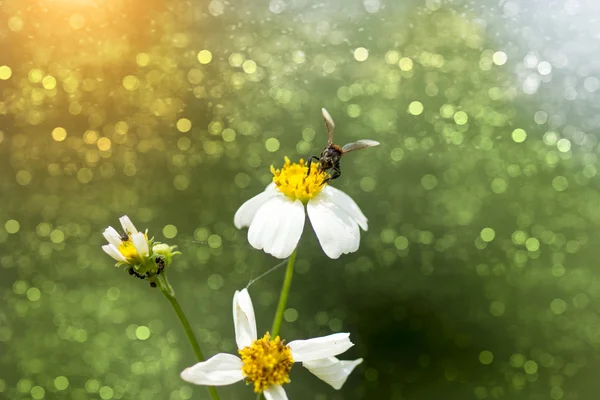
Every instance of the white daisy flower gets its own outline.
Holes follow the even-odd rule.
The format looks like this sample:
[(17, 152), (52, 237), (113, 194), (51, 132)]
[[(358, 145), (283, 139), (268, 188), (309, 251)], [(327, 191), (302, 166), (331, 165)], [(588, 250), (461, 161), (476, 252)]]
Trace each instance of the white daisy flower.
[(335, 356), (347, 350), (354, 345), (349, 339), (349, 333), (338, 333), (313, 339), (292, 341), (286, 345), (278, 336), (272, 340), (269, 333), (258, 339), (253, 306), (247, 288), (236, 292), (233, 301), (233, 313), (236, 341), (241, 358), (230, 354), (220, 353), (207, 360), (185, 369), (180, 375), (183, 380), (198, 385), (221, 386), (235, 383), (245, 379), (248, 384), (252, 384), (256, 393), (264, 393), (266, 400), (287, 400), (287, 394), (281, 385), (290, 382), (289, 373), (294, 363), (299, 362), (315, 375), (336, 389), (340, 389), (353, 369), (362, 362), (362, 358), (352, 361), (340, 361)]
[(249, 227), (248, 242), (255, 248), (282, 259), (289, 257), (298, 244), (303, 230), (305, 219), (305, 209), (321, 246), (328, 257), (336, 259), (341, 255), (357, 251), (360, 243), (360, 228), (367, 232), (368, 228), (367, 219), (358, 206), (347, 194), (323, 182), (327, 177), (327, 172), (319, 171), (316, 163), (312, 164), (310, 175), (307, 176), (308, 168), (302, 159), (299, 163), (292, 163), (286, 156), (283, 168), (276, 170), (272, 167), (273, 181), (264, 191), (244, 203), (237, 211), (234, 217), (234, 223), (237, 228)]
[(149, 256), (149, 244), (147, 234), (138, 231), (131, 221), (128, 216), (123, 216), (119, 219), (122, 226), (124, 234), (120, 235), (117, 230), (110, 226), (103, 232), (103, 236), (110, 243), (101, 247), (106, 253), (119, 262), (133, 265), (140, 264), (143, 260)]

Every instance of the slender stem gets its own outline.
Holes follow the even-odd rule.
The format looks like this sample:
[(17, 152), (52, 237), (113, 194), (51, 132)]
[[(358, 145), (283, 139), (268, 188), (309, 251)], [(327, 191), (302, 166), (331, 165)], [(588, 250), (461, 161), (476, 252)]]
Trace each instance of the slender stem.
[(279, 334), (284, 312), (286, 308), (287, 301), (289, 292), (291, 285), (296, 255), (297, 250), (295, 249), (289, 258), (286, 270), (285, 276), (280, 295), (279, 301), (271, 331), (271, 337), (276, 338)]
[[(175, 296), (175, 292), (165, 276), (167, 275), (163, 273), (157, 277), (157, 284), (160, 289), (172, 306), (183, 327), (189, 342), (199, 362), (206, 361), (201, 350), (192, 328), (180, 305)], [(212, 400), (219, 400), (218, 394), (215, 388), (211, 386), (207, 386), (209, 392)]]

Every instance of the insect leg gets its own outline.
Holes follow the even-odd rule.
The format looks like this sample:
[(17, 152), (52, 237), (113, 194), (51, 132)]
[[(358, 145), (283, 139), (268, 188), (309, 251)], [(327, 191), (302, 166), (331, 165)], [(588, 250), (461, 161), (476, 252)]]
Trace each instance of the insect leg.
[(312, 155), (308, 160), (308, 171), (307, 176), (311, 175), (310, 174), (312, 162), (313, 159), (317, 161), (318, 163), (320, 160), (320, 158), (316, 156)]
[(329, 174), (331, 175), (320, 184), (322, 185), (328, 182), (338, 178), (340, 175), (341, 177), (341, 171), (339, 168), (339, 166), (334, 166), (332, 169), (333, 172)]

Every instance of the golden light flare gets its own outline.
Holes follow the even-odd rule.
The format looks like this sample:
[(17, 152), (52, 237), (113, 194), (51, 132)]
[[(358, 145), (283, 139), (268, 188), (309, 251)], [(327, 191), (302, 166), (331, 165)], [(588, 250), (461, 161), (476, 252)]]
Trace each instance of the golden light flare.
[(95, 144), (98, 139), (98, 132), (94, 130), (88, 130), (84, 132), (83, 139), (85, 143), (90, 144)]
[(37, 69), (31, 69), (29, 72), (28, 76), (29, 80), (33, 83), (37, 83), (41, 81), (43, 77), (43, 74), (41, 70)]
[(65, 140), (67, 136), (67, 132), (64, 128), (60, 127), (57, 127), (53, 129), (52, 134), (52, 138), (56, 141), (58, 142), (63, 141)]
[(24, 22), (22, 18), (18, 16), (13, 16), (8, 19), (8, 27), (11, 31), (16, 32), (18, 32), (22, 30), (24, 25)]
[(109, 151), (112, 145), (111, 140), (107, 137), (103, 137), (99, 139), (98, 140), (96, 144), (99, 150), (104, 151)]
[(77, 30), (83, 28), (85, 24), (85, 19), (82, 15), (78, 14), (73, 14), (69, 19), (69, 25), (75, 30)]
[(56, 86), (56, 78), (55, 78), (52, 76), (48, 75), (42, 79), (42, 85), (43, 85), (45, 89), (54, 89)]
[(186, 118), (182, 118), (178, 120), (176, 125), (178, 130), (179, 131), (183, 133), (190, 131), (192, 124), (190, 120)]
[(71, 104), (70, 102), (68, 109), (70, 114), (75, 115), (77, 115), (81, 113), (83, 107), (82, 107), (80, 103), (76, 102), (72, 102)]
[(1, 65), (3, 66), (0, 66), (0, 80), (9, 80), (12, 75), (12, 70), (9, 66), (5, 65)]
[(147, 66), (150, 62), (150, 56), (146, 53), (138, 53), (136, 56), (136, 62), (138, 66), (143, 67)]
[(198, 61), (202, 64), (206, 64), (210, 63), (213, 57), (211, 52), (208, 50), (202, 50), (198, 53), (197, 57)]
[(123, 121), (118, 121), (115, 125), (115, 132), (120, 135), (125, 135), (128, 131), (129, 127), (127, 122)]
[(132, 91), (136, 90), (139, 86), (139, 80), (136, 76), (130, 75), (128, 75), (123, 78), (123, 84), (124, 88), (130, 91)]

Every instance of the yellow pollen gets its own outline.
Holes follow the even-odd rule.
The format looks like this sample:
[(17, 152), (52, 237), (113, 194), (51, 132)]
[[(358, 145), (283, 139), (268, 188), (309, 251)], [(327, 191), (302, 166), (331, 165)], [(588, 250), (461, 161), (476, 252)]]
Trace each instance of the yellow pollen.
[(308, 167), (302, 158), (298, 163), (291, 163), (288, 157), (285, 157), (285, 165), (280, 169), (276, 169), (271, 165), (271, 171), (273, 174), (273, 181), (279, 190), (288, 197), (293, 200), (299, 199), (304, 203), (318, 194), (326, 184), (322, 183), (328, 176), (325, 171), (318, 171), (318, 163), (311, 163), (310, 175), (307, 175), (308, 171)]
[[(138, 253), (130, 237), (126, 240), (121, 242), (120, 246), (118, 248), (119, 252), (126, 258), (129, 263), (138, 263), (142, 261), (142, 257)], [(147, 236), (145, 234), (146, 238), (147, 240)]]
[(286, 346), (279, 336), (272, 340), (270, 335), (267, 331), (263, 338), (254, 341), (251, 345), (239, 350), (243, 364), (242, 371), (248, 384), (253, 384), (255, 393), (261, 393), (269, 387), (273, 385), (279, 385), (290, 382), (289, 373), (294, 362), (290, 348)]

